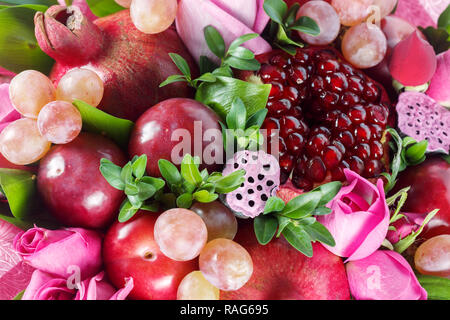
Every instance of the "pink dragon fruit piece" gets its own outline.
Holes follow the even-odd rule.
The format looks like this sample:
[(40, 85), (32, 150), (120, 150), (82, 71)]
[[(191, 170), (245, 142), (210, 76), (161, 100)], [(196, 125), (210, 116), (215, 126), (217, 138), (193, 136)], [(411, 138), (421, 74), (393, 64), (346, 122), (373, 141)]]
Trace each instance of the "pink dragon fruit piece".
[(431, 81), (428, 89), (426, 93), (429, 96), (445, 107), (450, 108), (450, 53), (450, 49), (437, 56), (437, 68), (435, 73)]
[(430, 152), (438, 151), (448, 153), (450, 146), (450, 111), (443, 107), (430, 97), (423, 93), (410, 91), (402, 93), (399, 97), (399, 101), (396, 107), (398, 115), (398, 126), (401, 132), (419, 141), (424, 140), (428, 140), (428, 146), (427, 151)]
[(269, 197), (276, 195), (280, 182), (280, 168), (277, 159), (273, 156), (263, 151), (252, 151), (244, 150), (236, 153), (226, 164), (223, 175), (227, 175), (237, 170), (242, 169), (246, 170), (245, 181), (241, 187), (225, 195), (222, 199), (225, 203), (238, 217), (245, 218), (254, 218), (263, 212), (266, 202)]

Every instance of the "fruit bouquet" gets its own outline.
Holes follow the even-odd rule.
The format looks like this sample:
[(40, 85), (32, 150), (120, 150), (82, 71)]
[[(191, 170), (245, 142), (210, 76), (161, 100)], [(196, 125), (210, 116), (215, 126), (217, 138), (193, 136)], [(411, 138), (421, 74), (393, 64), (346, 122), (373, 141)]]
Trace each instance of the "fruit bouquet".
[(0, 299), (45, 300), (253, 300), (353, 299), (403, 300), (450, 299), (450, 8), (448, 0), (29, 0), (0, 0)]

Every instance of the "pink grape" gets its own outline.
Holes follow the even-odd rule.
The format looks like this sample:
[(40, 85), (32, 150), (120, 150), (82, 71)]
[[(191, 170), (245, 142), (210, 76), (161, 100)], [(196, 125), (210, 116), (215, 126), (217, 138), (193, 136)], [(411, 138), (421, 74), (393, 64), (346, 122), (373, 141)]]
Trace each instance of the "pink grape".
[(310, 1), (302, 6), (298, 12), (297, 17), (306, 16), (311, 18), (316, 21), (320, 29), (320, 33), (318, 36), (314, 36), (301, 32), (298, 33), (302, 39), (309, 44), (314, 45), (325, 45), (330, 43), (334, 41), (338, 35), (340, 28), (340, 22), (339, 17), (334, 9), (331, 5), (324, 1)]
[(130, 8), (130, 15), (133, 22), (137, 29), (144, 33), (150, 34), (154, 34), (162, 32), (169, 28), (173, 23), (176, 16), (178, 4), (177, 0), (132, 0)]
[(53, 101), (43, 107), (40, 112), (37, 121), (38, 128), (41, 135), (54, 144), (65, 144), (75, 139), (81, 131), (82, 127), (82, 118), (80, 113), (77, 108), (70, 103), (65, 101)]
[(11, 123), (6, 127), (3, 130), (0, 134), (0, 153), (10, 162), (19, 165), (25, 165), (33, 163), (41, 159), (48, 151), (51, 145), (51, 143), (41, 136), (38, 129), (36, 120), (28, 118), (22, 118)]
[(60, 80), (56, 92), (56, 98), (63, 101), (72, 102), (76, 99), (81, 100), (95, 107), (99, 105), (103, 97), (104, 89), (104, 85), (102, 79), (93, 71), (86, 69), (77, 68), (67, 72)]
[(201, 217), (191, 210), (178, 208), (168, 210), (161, 214), (156, 221), (154, 229), (154, 234), (155, 240), (163, 254), (172, 259), (178, 261), (187, 261), (196, 258), (205, 245), (207, 240), (207, 228)]
[(369, 9), (373, 2), (373, 0), (332, 0), (331, 4), (335, 9), (340, 18), (341, 25), (349, 26), (353, 26), (358, 24), (365, 20), (368, 16), (370, 12)]
[(381, 19), (385, 17), (391, 13), (395, 7), (396, 3), (397, 5), (397, 0), (373, 0), (373, 4), (374, 6), (378, 6), (380, 9), (380, 17)]
[(193, 271), (184, 277), (180, 283), (177, 292), (177, 300), (219, 300), (220, 294), (220, 290), (212, 285), (211, 283), (206, 280), (201, 271)]
[(219, 238), (224, 238), (228, 239), (233, 240), (237, 232), (238, 226), (237, 220), (235, 216), (229, 208), (224, 205), (219, 201), (215, 201), (210, 203), (195, 203), (190, 209), (198, 214), (202, 218), (206, 225), (208, 232), (208, 241)]
[(9, 96), (12, 103), (16, 110), (24, 116), (30, 118), (36, 119), (43, 106), (52, 101), (55, 100), (55, 89), (50, 79), (40, 72), (33, 70), (26, 70), (16, 75), (11, 81), (9, 88)]
[(416, 269), (422, 274), (427, 275), (431, 275), (450, 278), (450, 234), (443, 234), (431, 238), (420, 245), (415, 254), (414, 261)]
[(245, 248), (232, 240), (219, 238), (208, 242), (200, 254), (199, 261), (200, 270), (208, 281), (220, 290), (229, 291), (237, 290), (246, 284), (252, 275), (253, 271), (253, 263), (250, 255)]
[(356, 67), (363, 69), (373, 67), (382, 61), (386, 54), (387, 48), (387, 42), (386, 37), (377, 25), (368, 23), (361, 23), (361, 24), (351, 27), (344, 35), (341, 46), (342, 52), (345, 58)]

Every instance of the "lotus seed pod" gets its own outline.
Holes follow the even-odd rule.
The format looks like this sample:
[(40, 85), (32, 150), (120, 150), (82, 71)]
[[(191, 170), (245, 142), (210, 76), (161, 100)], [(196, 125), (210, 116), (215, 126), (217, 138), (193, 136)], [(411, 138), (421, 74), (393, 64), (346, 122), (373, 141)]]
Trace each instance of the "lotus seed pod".
[(439, 151), (448, 153), (450, 146), (450, 111), (445, 108), (424, 93), (416, 92), (403, 92), (399, 97), (399, 101), (396, 107), (398, 115), (398, 126), (401, 132), (419, 141), (424, 140), (428, 141), (427, 152)]
[(233, 157), (227, 161), (223, 174), (225, 176), (237, 170), (243, 169), (246, 171), (245, 180), (242, 186), (232, 192), (225, 195), (220, 199), (240, 218), (254, 218), (263, 212), (266, 202), (268, 198), (275, 195), (280, 183), (280, 168), (277, 159), (273, 156), (263, 151), (250, 151), (246, 150), (237, 152)]

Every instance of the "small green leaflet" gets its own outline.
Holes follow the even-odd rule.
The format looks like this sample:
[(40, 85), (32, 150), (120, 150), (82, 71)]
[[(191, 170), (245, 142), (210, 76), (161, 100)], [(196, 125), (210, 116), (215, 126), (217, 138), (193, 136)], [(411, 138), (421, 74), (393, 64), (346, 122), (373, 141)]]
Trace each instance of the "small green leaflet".
[(104, 17), (125, 9), (125, 8), (119, 5), (113, 0), (86, 0), (87, 3), (89, 7), (94, 14), (99, 17)]
[(420, 284), (427, 292), (428, 296), (428, 300), (450, 300), (450, 279), (445, 278), (441, 277), (417, 274), (417, 278)]

